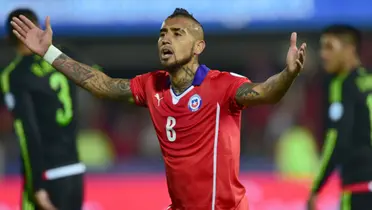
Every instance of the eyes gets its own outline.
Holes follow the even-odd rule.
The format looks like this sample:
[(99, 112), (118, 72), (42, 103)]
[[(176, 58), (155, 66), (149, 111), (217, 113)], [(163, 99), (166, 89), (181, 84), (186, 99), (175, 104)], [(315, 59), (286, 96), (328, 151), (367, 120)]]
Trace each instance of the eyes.
[[(173, 32), (173, 34), (172, 35), (176, 37), (181, 37), (182, 35), (182, 33), (178, 32)], [(166, 34), (167, 33), (164, 32), (160, 33), (160, 37), (164, 37)]]

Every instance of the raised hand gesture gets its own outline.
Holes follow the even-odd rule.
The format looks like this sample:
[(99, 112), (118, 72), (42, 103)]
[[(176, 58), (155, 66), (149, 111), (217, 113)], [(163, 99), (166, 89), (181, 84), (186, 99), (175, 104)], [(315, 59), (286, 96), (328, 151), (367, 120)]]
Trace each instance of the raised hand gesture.
[(20, 40), (32, 51), (37, 54), (43, 57), (52, 43), (52, 36), (53, 32), (50, 23), (50, 19), (48, 16), (45, 21), (46, 28), (44, 31), (37, 26), (30, 20), (26, 17), (20, 14), (19, 18), (13, 17), (11, 24), (14, 27), (13, 32), (17, 37)]
[(303, 68), (305, 60), (306, 54), (306, 43), (302, 43), (300, 49), (297, 48), (297, 33), (293, 32), (291, 35), (290, 42), (290, 46), (288, 51), (286, 60), (287, 66), (288, 71), (292, 73), (299, 73)]

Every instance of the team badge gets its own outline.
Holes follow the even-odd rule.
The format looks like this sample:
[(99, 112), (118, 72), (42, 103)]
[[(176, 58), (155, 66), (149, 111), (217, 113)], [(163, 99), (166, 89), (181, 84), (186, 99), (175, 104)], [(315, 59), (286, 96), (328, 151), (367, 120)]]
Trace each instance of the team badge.
[(201, 97), (197, 94), (194, 95), (190, 97), (192, 98), (190, 98), (188, 103), (188, 107), (190, 111), (194, 112), (200, 109), (201, 105), (202, 105), (202, 101)]

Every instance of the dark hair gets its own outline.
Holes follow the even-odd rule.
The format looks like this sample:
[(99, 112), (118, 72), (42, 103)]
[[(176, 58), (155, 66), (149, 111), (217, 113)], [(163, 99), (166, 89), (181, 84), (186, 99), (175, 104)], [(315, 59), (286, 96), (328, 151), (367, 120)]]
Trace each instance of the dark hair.
[(347, 37), (351, 43), (352, 44), (356, 47), (357, 53), (360, 53), (361, 44), (362, 40), (362, 36), (360, 31), (356, 28), (350, 25), (342, 24), (337, 24), (329, 26), (322, 31), (322, 34), (329, 34), (334, 35), (341, 38), (343, 37)]
[(202, 26), (193, 16), (193, 15), (189, 13), (186, 9), (182, 8), (176, 8), (173, 13), (169, 16), (168, 17), (167, 19), (171, 18), (180, 17), (184, 17), (192, 20), (199, 25)]
[(10, 23), (13, 17), (17, 17), (21, 15), (23, 15), (32, 21), (32, 22), (37, 23), (38, 21), (38, 19), (36, 15), (32, 10), (25, 8), (18, 8), (20, 9), (13, 10), (8, 16), (5, 24), (6, 28), (6, 31), (9, 37), (10, 42), (15, 45), (16, 44), (18, 43), (18, 38), (14, 35), (12, 31), (13, 29), (12, 25)]

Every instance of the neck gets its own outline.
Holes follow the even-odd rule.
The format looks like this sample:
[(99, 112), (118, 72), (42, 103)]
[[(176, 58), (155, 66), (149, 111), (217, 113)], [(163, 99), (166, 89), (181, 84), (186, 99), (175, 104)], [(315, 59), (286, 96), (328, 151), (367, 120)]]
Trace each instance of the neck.
[(182, 93), (185, 90), (189, 87), (190, 87), (194, 79), (195, 74), (199, 65), (198, 63), (190, 63), (192, 64), (187, 64), (179, 68), (173, 70), (169, 72), (170, 75), (171, 85), (176, 94)]
[(347, 72), (353, 71), (354, 70), (358, 67), (361, 66), (361, 62), (359, 58), (352, 58), (348, 60), (345, 64), (342, 71), (341, 71), (342, 73)]
[(25, 56), (30, 55), (32, 55), (33, 54), (31, 50), (28, 49), (25, 45), (21, 44), (19, 44), (16, 48), (17, 55), (18, 54)]

